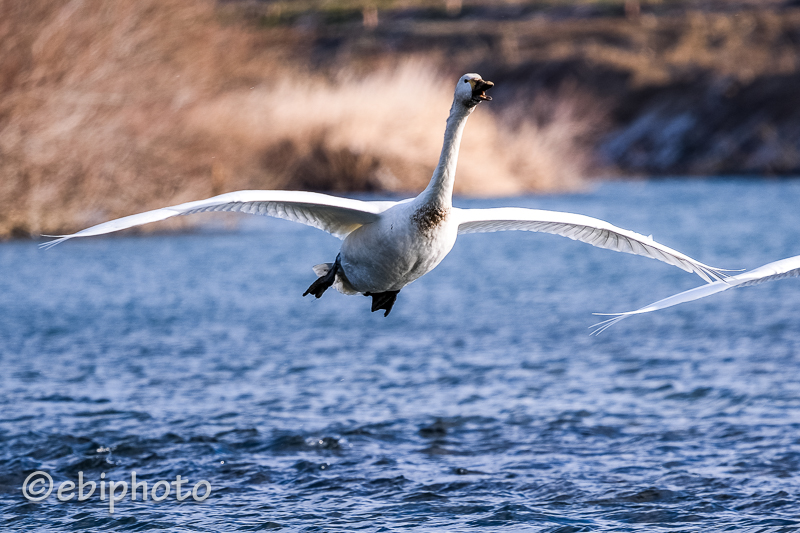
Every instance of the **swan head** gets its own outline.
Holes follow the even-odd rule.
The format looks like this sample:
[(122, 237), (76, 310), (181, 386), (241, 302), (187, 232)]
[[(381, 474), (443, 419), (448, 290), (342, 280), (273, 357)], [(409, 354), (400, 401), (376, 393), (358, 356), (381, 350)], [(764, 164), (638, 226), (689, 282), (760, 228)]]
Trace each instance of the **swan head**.
[(455, 94), (455, 100), (469, 108), (473, 108), (478, 105), (481, 101), (488, 101), (493, 99), (484, 92), (494, 86), (493, 82), (482, 79), (480, 75), (473, 73), (469, 73), (461, 77), (457, 84)]

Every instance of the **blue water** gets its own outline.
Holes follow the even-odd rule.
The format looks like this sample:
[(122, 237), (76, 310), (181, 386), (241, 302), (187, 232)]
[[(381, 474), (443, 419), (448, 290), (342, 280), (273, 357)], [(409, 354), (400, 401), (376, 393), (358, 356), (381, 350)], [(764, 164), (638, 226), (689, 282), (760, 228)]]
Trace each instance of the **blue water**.
[[(629, 310), (703, 282), (695, 276), (655, 261), (594, 248), (559, 237), (524, 233), (465, 235), (438, 269), (402, 291), (390, 317), (369, 313), (369, 299), (330, 292), (317, 302), (300, 296), (314, 278), (310, 266), (334, 259), (339, 241), (315, 229), (251, 216), (235, 230), (77, 240), (45, 252), (22, 240), (0, 245), (0, 503), (4, 531), (247, 531), (283, 528), (289, 531), (389, 531), (400, 530), (491, 531), (795, 531), (800, 522), (800, 281), (786, 280), (727, 292), (698, 302), (627, 320), (597, 338), (588, 336), (593, 312)], [(462, 206), (516, 205), (585, 213), (649, 235), (715, 267), (748, 268), (800, 253), (800, 183), (754, 181), (610, 183), (587, 193), (490, 201), (460, 200)], [(20, 491), (24, 480), (32, 471), (48, 471), (57, 486), (67, 480), (130, 480), (132, 470), (143, 480), (207, 480), (213, 491), (206, 501), (131, 501), (129, 493), (111, 512), (96, 494), (84, 502), (58, 502), (55, 491), (42, 503), (27, 502)]]

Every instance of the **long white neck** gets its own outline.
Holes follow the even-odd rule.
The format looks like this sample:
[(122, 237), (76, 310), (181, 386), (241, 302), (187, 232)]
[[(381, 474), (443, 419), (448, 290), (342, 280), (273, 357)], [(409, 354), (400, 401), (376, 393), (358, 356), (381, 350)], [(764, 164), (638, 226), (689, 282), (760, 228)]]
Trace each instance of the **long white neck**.
[(443, 146), (438, 164), (426, 189), (418, 196), (417, 200), (425, 204), (430, 204), (448, 208), (452, 206), (452, 197), (460, 143), (467, 120), (474, 108), (469, 108), (460, 102), (454, 100), (446, 125)]

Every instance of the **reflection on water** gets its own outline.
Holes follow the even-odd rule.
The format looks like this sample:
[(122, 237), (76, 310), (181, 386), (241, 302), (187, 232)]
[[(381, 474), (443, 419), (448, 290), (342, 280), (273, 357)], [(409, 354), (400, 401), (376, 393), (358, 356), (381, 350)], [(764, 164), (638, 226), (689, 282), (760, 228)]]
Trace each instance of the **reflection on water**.
[[(708, 531), (711, 526), (797, 528), (800, 514), (800, 385), (800, 282), (788, 280), (742, 290), (625, 321), (596, 339), (587, 335), (593, 312), (631, 309), (703, 282), (697, 277), (652, 260), (602, 250), (554, 236), (515, 233), (463, 236), (439, 269), (403, 290), (390, 317), (369, 313), (369, 299), (328, 293), (319, 301), (299, 297), (313, 278), (310, 266), (334, 259), (339, 242), (319, 231), (278, 221), (249, 218), (238, 232), (80, 240), (40, 253), (31, 242), (0, 245), (0, 419), (0, 499), (7, 528), (22, 530), (143, 530), (154, 528), (206, 531), (287, 528), (332, 531), (443, 527), (492, 530), (502, 526), (539, 531), (651, 530)], [(608, 184), (589, 194), (493, 201), (460, 201), (460, 205), (518, 205), (581, 212), (647, 234), (708, 264), (745, 269), (800, 253), (800, 183), (743, 182)], [(28, 503), (20, 493), (23, 479), (34, 470), (47, 470), (58, 484), (83, 472), (87, 479), (129, 480), (134, 469), (140, 479), (207, 479), (214, 490), (206, 502), (119, 502), (112, 517), (101, 501)]]

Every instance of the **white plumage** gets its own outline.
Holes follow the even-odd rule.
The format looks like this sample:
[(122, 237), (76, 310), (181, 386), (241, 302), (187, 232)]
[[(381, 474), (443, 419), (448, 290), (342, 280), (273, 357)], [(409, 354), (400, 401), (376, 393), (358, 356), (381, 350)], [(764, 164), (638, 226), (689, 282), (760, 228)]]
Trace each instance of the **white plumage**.
[(792, 277), (800, 277), (800, 256), (795, 256), (767, 264), (750, 271), (728, 277), (723, 281), (717, 281), (685, 291), (650, 304), (634, 311), (619, 313), (594, 313), (597, 315), (614, 317), (592, 326), (594, 335), (598, 335), (613, 325), (622, 320), (633, 315), (646, 313), (667, 308), (680, 304), (696, 300), (734, 288), (755, 285), (767, 282)]
[(320, 277), (304, 294), (314, 294), (318, 299), (330, 285), (347, 294), (361, 293), (373, 297), (372, 311), (383, 309), (388, 316), (399, 290), (436, 267), (453, 247), (458, 234), (518, 230), (557, 234), (604, 248), (653, 258), (697, 274), (706, 281), (723, 280), (724, 271), (701, 263), (646, 236), (614, 226), (604, 221), (583, 215), (512, 207), (491, 209), (460, 209), (452, 207), (452, 194), (460, 142), (467, 119), (481, 101), (491, 100), (484, 92), (494, 85), (475, 74), (466, 74), (459, 79), (445, 130), (444, 143), (439, 162), (427, 188), (417, 198), (396, 202), (362, 201), (303, 191), (239, 191), (134, 215), (103, 223), (70, 235), (64, 235), (41, 246), (48, 248), (72, 238), (105, 234), (177, 216), (212, 211), (229, 211), (272, 216), (312, 226), (343, 239), (341, 250), (335, 262), (315, 266), (314, 271)]

